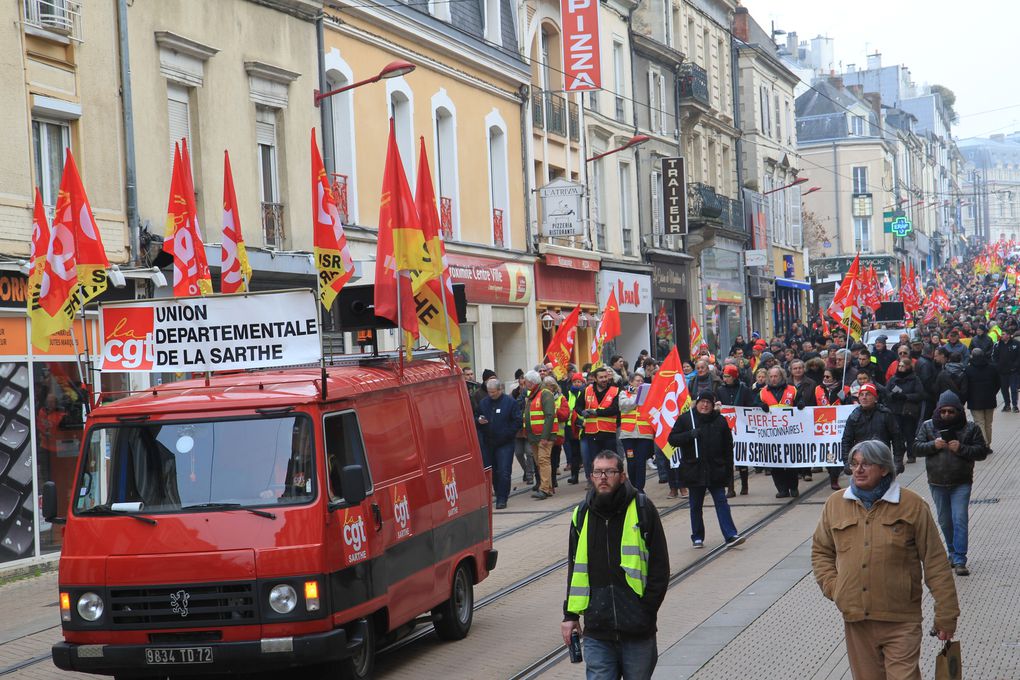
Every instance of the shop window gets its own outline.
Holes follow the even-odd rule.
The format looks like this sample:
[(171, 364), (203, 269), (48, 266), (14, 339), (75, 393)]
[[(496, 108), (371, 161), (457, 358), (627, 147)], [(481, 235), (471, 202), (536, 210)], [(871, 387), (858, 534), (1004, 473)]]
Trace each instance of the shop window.
[[(456, 361), (462, 370), (469, 368), (475, 370), (475, 361), (474, 324), (460, 323), (461, 342), (455, 350), (454, 355)], [(481, 372), (476, 372), (479, 376)]]

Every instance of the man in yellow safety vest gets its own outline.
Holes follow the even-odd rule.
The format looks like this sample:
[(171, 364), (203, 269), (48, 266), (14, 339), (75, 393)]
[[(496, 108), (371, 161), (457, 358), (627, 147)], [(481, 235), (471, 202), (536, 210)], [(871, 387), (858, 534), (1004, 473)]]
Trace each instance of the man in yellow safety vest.
[[(663, 601), (669, 581), (669, 562), (667, 544), (660, 518), (651, 501), (628, 482), (623, 460), (615, 451), (603, 450), (594, 457), (592, 476), (594, 487), (574, 511), (570, 529), (568, 553), (568, 589), (561, 632), (564, 641), (569, 647), (573, 634), (583, 635), (583, 651), (589, 678), (611, 678), (646, 679), (651, 677), (657, 661), (656, 632), (657, 612)], [(579, 620), (584, 615), (583, 631)]]

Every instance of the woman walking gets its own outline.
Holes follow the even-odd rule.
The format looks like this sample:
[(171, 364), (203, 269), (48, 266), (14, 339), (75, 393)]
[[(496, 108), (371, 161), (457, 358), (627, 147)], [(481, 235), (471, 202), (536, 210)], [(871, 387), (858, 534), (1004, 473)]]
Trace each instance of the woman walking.
[(704, 548), (705, 530), (702, 510), (706, 491), (712, 496), (721, 532), (728, 545), (739, 545), (745, 540), (736, 529), (726, 497), (726, 488), (733, 483), (733, 441), (731, 432), (724, 416), (715, 410), (715, 395), (708, 390), (699, 394), (693, 409), (678, 418), (669, 436), (669, 444), (680, 449), (681, 459), (679, 470), (682, 483), (688, 487), (692, 531), (691, 540), (694, 548)]

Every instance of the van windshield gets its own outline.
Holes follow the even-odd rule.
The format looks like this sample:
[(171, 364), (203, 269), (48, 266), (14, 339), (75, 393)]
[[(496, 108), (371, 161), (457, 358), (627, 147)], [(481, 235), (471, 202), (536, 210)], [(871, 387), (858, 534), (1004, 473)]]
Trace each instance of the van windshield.
[(192, 508), (206, 510), (305, 503), (314, 498), (315, 490), (313, 427), (305, 415), (194, 422), (157, 422), (94, 427), (90, 432), (81, 474), (74, 496), (74, 509), (77, 514), (93, 509), (132, 512), (178, 512)]

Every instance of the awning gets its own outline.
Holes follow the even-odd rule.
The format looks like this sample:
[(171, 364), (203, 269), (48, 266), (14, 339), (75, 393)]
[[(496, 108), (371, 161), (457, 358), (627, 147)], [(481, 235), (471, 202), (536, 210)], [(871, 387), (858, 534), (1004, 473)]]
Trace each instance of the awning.
[(800, 281), (800, 280), (777, 277), (775, 280), (775, 286), (799, 289), (800, 290), (811, 290), (811, 284), (805, 281)]

